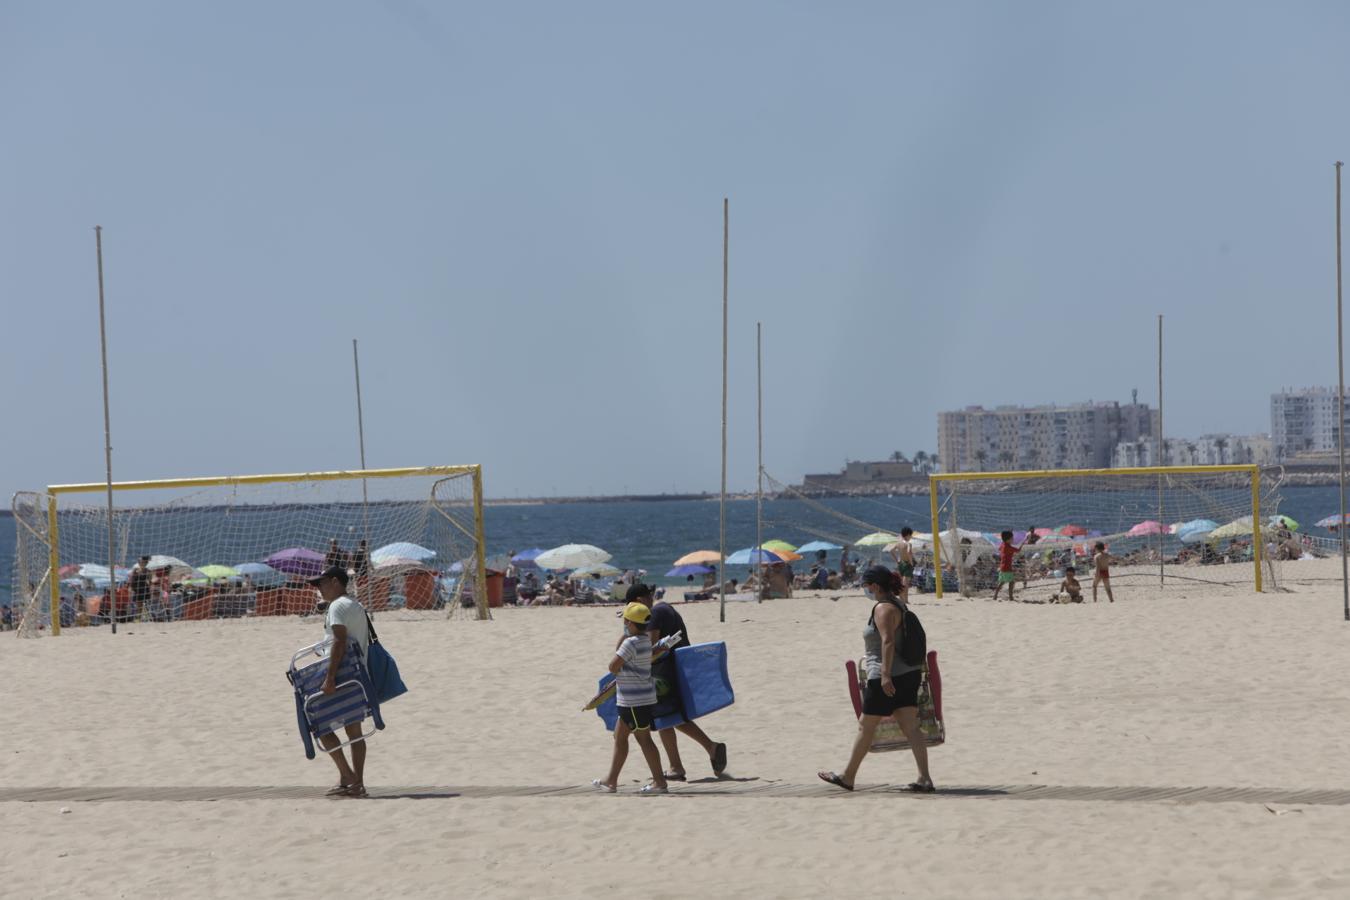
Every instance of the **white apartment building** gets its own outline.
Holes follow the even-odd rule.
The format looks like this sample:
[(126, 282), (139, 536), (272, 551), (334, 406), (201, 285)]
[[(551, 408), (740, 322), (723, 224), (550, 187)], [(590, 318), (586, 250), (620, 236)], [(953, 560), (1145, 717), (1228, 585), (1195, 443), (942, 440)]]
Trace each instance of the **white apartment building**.
[[(1337, 389), (1318, 387), (1286, 390), (1271, 395), (1271, 439), (1276, 460), (1283, 461), (1305, 452), (1322, 453), (1336, 451), (1338, 447)], [(1350, 414), (1339, 416), (1341, 422), (1350, 422)], [(1350, 411), (1350, 402), (1345, 409)]]
[(1145, 404), (1087, 403), (1068, 406), (1000, 407), (990, 410), (975, 405), (959, 411), (941, 412), (938, 416), (938, 450), (940, 469), (945, 472), (1091, 468), (1109, 468), (1117, 444), (1157, 434), (1158, 413)]
[(1166, 438), (1164, 442), (1163, 461), (1157, 463), (1157, 443), (1155, 437), (1122, 442), (1113, 450), (1111, 466), (1115, 468), (1147, 467), (1157, 465), (1178, 466), (1248, 464), (1269, 465), (1275, 462), (1272, 439), (1264, 434), (1251, 435), (1212, 434), (1193, 439)]

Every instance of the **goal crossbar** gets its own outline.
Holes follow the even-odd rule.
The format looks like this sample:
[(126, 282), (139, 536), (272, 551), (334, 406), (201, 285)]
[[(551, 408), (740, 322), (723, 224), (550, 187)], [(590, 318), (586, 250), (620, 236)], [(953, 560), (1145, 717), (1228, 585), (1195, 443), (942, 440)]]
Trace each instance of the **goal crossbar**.
[[(487, 611), (482, 472), (480, 463), (459, 465), (377, 469), (342, 470), (304, 473), (284, 473), (232, 476), (216, 476), (113, 482), (110, 487), (115, 491), (193, 488), (297, 482), (339, 481), (421, 476), (471, 475), (474, 511), (473, 538), (477, 547), (475, 554), (475, 599), (480, 615), (485, 617)], [(57, 496), (108, 490), (108, 482), (47, 485), (47, 511), (49, 542), (49, 564), (48, 583), (52, 636), (60, 635), (60, 586), (55, 574), (60, 566)]]
[[(1203, 474), (1246, 474), (1250, 476), (1252, 511), (1254, 584), (1256, 593), (1262, 592), (1262, 548), (1260, 514), (1260, 466), (1252, 464), (1231, 464), (1225, 465), (1120, 468), (1114, 469), (1064, 469), (988, 472), (933, 473), (929, 475), (930, 512), (935, 562), (942, 559), (938, 494), (939, 489), (945, 482), (1015, 480), (1041, 478), (1078, 478), (1098, 476), (1112, 477), (1131, 476)], [(941, 599), (943, 595), (943, 579), (942, 566), (935, 563), (936, 598)]]

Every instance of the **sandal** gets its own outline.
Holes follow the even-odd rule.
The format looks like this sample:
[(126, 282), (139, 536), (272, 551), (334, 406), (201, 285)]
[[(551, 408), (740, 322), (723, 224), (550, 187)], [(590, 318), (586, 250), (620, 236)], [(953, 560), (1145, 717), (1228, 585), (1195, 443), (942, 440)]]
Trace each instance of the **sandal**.
[(670, 793), (666, 785), (658, 786), (653, 783), (649, 783), (641, 788), (638, 793), (642, 795), (661, 795)]
[(854, 786), (845, 782), (842, 777), (832, 771), (830, 772), (821, 771), (817, 773), (819, 778), (822, 780), (842, 788), (850, 792), (854, 790)]
[(353, 798), (368, 798), (368, 794), (366, 788), (362, 785), (352, 785), (347, 789), (346, 796)]
[(607, 784), (607, 783), (600, 779), (593, 779), (591, 782), (592, 787), (602, 792), (611, 794), (616, 793), (616, 786)]
[(339, 797), (346, 796), (349, 790), (350, 785), (340, 783), (326, 791), (325, 796), (330, 797)]
[(725, 743), (716, 743), (711, 759), (713, 771), (716, 776), (720, 776), (725, 770), (727, 766), (727, 749)]
[(910, 784), (902, 790), (914, 793), (935, 793), (935, 787), (931, 781), (927, 782), (917, 781)]
[(686, 773), (680, 772), (664, 772), (663, 776), (667, 781), (684, 782), (688, 781)]

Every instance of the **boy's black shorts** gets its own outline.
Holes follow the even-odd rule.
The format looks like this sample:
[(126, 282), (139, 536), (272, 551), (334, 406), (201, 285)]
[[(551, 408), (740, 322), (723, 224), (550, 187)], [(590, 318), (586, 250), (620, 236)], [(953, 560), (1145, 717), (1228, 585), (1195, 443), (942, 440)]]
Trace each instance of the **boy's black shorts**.
[(617, 707), (618, 719), (623, 722), (633, 731), (645, 731), (651, 728), (653, 720), (653, 705), (647, 705), (638, 707)]

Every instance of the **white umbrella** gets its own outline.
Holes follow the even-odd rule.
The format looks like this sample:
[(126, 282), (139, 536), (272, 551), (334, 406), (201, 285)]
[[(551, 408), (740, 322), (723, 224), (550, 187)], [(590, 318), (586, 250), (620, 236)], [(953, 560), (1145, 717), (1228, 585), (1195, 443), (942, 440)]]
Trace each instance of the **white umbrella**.
[(602, 549), (589, 544), (567, 544), (546, 551), (538, 556), (535, 561), (540, 568), (557, 570), (582, 568), (607, 562), (612, 558), (610, 554)]
[(435, 551), (410, 542), (402, 541), (385, 545), (372, 551), (370, 555), (371, 561), (378, 567), (382, 561), (391, 560), (424, 560), (432, 558), (438, 555)]
[(146, 567), (152, 572), (167, 568), (170, 569), (170, 578), (190, 577), (201, 574), (196, 572), (192, 566), (177, 558), (165, 555), (155, 555), (150, 557)]

